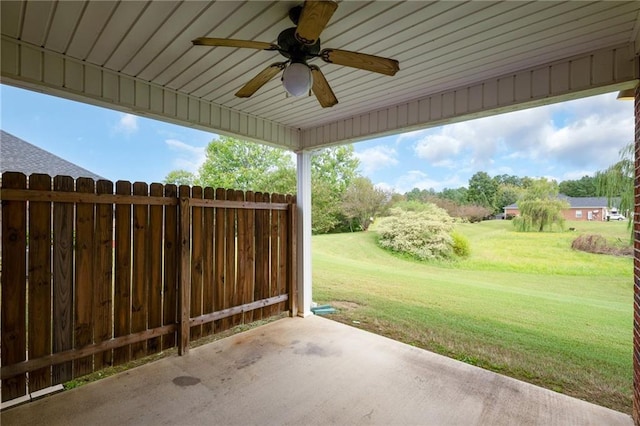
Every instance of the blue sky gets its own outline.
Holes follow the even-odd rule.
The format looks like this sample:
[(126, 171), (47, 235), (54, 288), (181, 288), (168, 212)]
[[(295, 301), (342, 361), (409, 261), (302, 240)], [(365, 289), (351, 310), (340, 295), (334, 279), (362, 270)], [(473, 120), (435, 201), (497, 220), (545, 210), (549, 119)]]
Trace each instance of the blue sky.
[[(633, 141), (633, 102), (617, 101), (613, 93), (588, 98), (362, 142), (355, 144), (356, 153), (361, 162), (361, 173), (381, 187), (403, 193), (414, 188), (439, 190), (467, 186), (469, 178), (478, 171), (484, 171), (493, 176), (499, 174), (549, 178), (558, 180), (577, 179), (608, 167), (619, 159), (619, 149)], [(204, 160), (205, 146), (218, 135), (196, 130), (0, 84), (1, 115), (0, 126), (3, 130), (111, 180), (161, 182), (169, 171), (180, 168), (195, 171)]]

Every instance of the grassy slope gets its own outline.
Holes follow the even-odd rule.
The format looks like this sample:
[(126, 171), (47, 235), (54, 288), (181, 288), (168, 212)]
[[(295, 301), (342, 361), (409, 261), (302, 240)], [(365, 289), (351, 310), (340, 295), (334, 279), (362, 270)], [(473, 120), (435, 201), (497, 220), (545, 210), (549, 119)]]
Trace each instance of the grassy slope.
[(599, 233), (624, 240), (629, 238), (625, 223), (569, 224), (578, 228), (576, 232), (538, 234), (514, 233), (507, 221), (494, 221), (459, 226), (459, 230), (471, 241), (472, 254), (470, 258), (455, 264), (430, 265), (402, 259), (377, 248), (373, 232), (317, 236), (313, 240), (314, 301), (332, 303), (341, 308), (336, 319), (511, 376), (626, 412), (631, 410), (632, 292), (632, 259), (575, 252), (570, 249), (571, 241), (582, 232)]

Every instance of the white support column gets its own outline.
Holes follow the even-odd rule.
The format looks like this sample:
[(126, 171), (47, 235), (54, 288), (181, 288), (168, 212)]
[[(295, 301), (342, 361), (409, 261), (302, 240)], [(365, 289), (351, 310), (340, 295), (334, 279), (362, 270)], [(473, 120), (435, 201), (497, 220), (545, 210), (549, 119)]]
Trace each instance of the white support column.
[(299, 151), (297, 154), (297, 196), (298, 226), (298, 242), (297, 246), (298, 260), (298, 315), (304, 317), (312, 315), (311, 309), (312, 295), (311, 248), (311, 237), (312, 233), (311, 226), (311, 163), (312, 151)]

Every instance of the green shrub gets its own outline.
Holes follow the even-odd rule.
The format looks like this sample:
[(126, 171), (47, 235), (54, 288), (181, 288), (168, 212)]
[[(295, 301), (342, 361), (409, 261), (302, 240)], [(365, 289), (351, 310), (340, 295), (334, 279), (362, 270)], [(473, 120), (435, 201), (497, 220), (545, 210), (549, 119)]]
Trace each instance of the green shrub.
[(390, 216), (381, 219), (377, 227), (379, 237), (378, 242), (381, 247), (400, 253), (408, 254), (421, 260), (450, 259), (453, 255), (453, 239), (450, 235), (453, 229), (453, 219), (442, 209), (432, 204), (426, 204), (418, 211), (407, 211), (397, 208), (390, 209)]
[(471, 251), (470, 248), (470, 244), (467, 238), (461, 234), (454, 231), (451, 235), (453, 242), (453, 251), (456, 256), (461, 257), (468, 257)]

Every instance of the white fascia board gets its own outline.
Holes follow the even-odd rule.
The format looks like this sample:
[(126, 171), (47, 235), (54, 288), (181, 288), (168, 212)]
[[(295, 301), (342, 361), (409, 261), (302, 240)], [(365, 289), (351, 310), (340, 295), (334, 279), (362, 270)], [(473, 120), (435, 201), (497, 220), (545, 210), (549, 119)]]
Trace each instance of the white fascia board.
[(457, 88), (371, 112), (350, 117), (303, 130), (302, 137), (302, 149), (312, 149), (343, 144), (464, 121), (477, 118), (596, 95), (635, 87), (640, 77), (638, 57), (635, 52), (635, 42), (600, 50), (482, 81), (472, 85)]
[(232, 136), (247, 140), (296, 151), (300, 146), (300, 130), (235, 110), (130, 76), (65, 56), (3, 35), (1, 45), (1, 83), (28, 89), (65, 98), (160, 120), (213, 133)]

